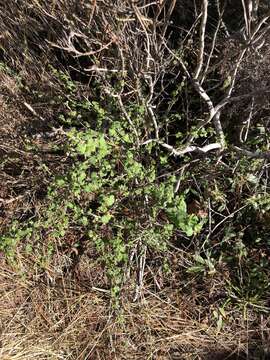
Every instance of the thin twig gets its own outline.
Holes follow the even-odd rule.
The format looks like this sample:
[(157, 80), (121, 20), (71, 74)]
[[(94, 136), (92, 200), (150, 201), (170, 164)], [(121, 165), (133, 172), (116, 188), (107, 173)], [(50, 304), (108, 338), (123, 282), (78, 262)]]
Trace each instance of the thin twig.
[(255, 159), (263, 159), (270, 160), (270, 150), (266, 151), (259, 151), (253, 152), (249, 150), (243, 149), (237, 146), (232, 146), (232, 149), (238, 153), (244, 156)]
[(43, 121), (45, 121), (45, 119), (36, 112), (31, 105), (26, 102), (23, 102), (23, 104), (32, 114), (38, 118)]
[(139, 144), (139, 135), (135, 126), (133, 122), (125, 108), (124, 103), (123, 105), (122, 99), (120, 95), (119, 95), (116, 97), (117, 99), (122, 112), (126, 119), (129, 123), (131, 127), (132, 128), (136, 138), (136, 142), (138, 146)]

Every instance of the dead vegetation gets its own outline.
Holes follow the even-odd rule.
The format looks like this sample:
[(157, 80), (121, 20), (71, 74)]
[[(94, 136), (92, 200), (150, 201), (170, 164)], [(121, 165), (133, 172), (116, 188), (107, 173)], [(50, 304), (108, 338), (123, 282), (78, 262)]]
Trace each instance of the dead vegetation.
[[(98, 288), (90, 288), (91, 280), (87, 288), (81, 287), (79, 282), (74, 280), (69, 277), (61, 278), (53, 285), (40, 279), (33, 281), (26, 280), (5, 265), (1, 273), (1, 349), (0, 353), (2, 359), (29, 359), (33, 358), (46, 359), (141, 359), (149, 358), (162, 359), (206, 359), (245, 358), (244, 354), (248, 346), (254, 357), (254, 349), (258, 348), (261, 334), (253, 328), (251, 318), (247, 321), (240, 322), (235, 318), (234, 322), (222, 333), (218, 334), (216, 328), (210, 325), (207, 317), (202, 316), (200, 312), (206, 312), (203, 308), (197, 304), (195, 297), (185, 297), (179, 293), (179, 289), (165, 288), (158, 294), (145, 287), (143, 301), (139, 303), (123, 302), (121, 312), (114, 316), (109, 305), (108, 293)], [(264, 329), (270, 325), (262, 318), (262, 325)], [(230, 317), (239, 316), (232, 313)]]

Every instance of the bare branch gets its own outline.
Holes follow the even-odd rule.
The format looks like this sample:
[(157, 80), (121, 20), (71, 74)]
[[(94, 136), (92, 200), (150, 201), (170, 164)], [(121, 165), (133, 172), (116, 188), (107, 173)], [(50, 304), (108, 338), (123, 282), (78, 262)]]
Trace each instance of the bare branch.
[(251, 0), (247, 0), (248, 4), (247, 4), (245, 0), (242, 0), (243, 14), (244, 12), (245, 27), (247, 39), (251, 38), (250, 37), (250, 8), (249, 10), (250, 6)]
[(53, 47), (69, 52), (74, 54), (74, 57), (78, 58), (80, 57), (87, 56), (91, 56), (101, 52), (104, 50), (109, 48), (111, 44), (115, 42), (115, 39), (110, 40), (107, 44), (101, 46), (99, 49), (86, 52), (82, 52), (77, 50), (72, 43), (71, 39), (74, 35), (78, 35), (73, 33), (69, 37), (68, 42), (68, 46), (62, 46), (55, 43), (51, 42), (47, 40), (47, 44), (48, 43)]
[[(214, 119), (214, 124), (217, 135), (222, 148), (225, 148), (226, 145), (225, 138), (220, 120), (220, 115), (219, 113), (221, 109), (226, 103), (223, 104), (218, 107), (214, 107), (213, 103), (211, 99), (207, 93), (197, 79), (192, 78), (192, 77), (186, 67), (182, 59), (176, 55), (168, 48), (166, 44), (164, 45), (166, 46), (168, 51), (178, 60), (182, 67), (186, 75), (193, 85), (195, 89), (203, 100), (204, 100), (208, 107), (209, 111), (209, 116), (208, 118), (203, 124), (200, 128), (208, 123), (213, 119)], [(189, 145), (192, 141), (193, 141), (194, 137), (190, 136), (188, 140)]]
[(204, 56), (205, 40), (205, 33), (207, 20), (208, 12), (208, 0), (203, 0), (202, 9), (202, 16), (200, 30), (200, 44), (197, 67), (194, 74), (194, 79), (198, 79), (199, 76), (201, 72), (203, 65)]
[(23, 105), (35, 116), (41, 120), (44, 121), (45, 119), (36, 112), (31, 105), (26, 102), (23, 102)]
[(249, 130), (251, 121), (253, 115), (254, 105), (254, 98), (253, 96), (251, 103), (251, 105), (248, 117), (243, 124), (242, 129), (241, 129), (239, 137), (241, 142), (242, 143), (246, 142), (248, 135)]
[(137, 145), (139, 145), (139, 135), (135, 126), (132, 120), (126, 110), (124, 105), (122, 101), (122, 99), (120, 95), (119, 95), (115, 97), (117, 98), (117, 99), (122, 112), (128, 122), (133, 130), (134, 134), (135, 134), (136, 140)]
[(270, 151), (259, 151), (253, 152), (249, 150), (243, 149), (239, 147), (235, 146), (232, 146), (232, 149), (238, 153), (244, 156), (255, 159), (263, 159), (270, 160)]
[(217, 36), (220, 29), (222, 23), (222, 19), (224, 11), (224, 8), (220, 13), (220, 9), (218, 8), (219, 15), (219, 19), (217, 24), (216, 29), (214, 33), (212, 43), (210, 52), (208, 56), (205, 68), (200, 82), (202, 85), (204, 81), (208, 71), (210, 63), (212, 59), (213, 53), (215, 49), (216, 45)]
[(154, 142), (158, 144), (164, 148), (170, 151), (172, 155), (177, 156), (182, 156), (188, 153), (195, 152), (205, 154), (210, 151), (222, 149), (222, 147), (220, 143), (213, 143), (203, 146), (204, 147), (186, 145), (182, 148), (180, 149), (176, 149), (172, 146), (156, 139), (152, 139), (140, 144), (141, 146), (146, 145), (152, 142)]

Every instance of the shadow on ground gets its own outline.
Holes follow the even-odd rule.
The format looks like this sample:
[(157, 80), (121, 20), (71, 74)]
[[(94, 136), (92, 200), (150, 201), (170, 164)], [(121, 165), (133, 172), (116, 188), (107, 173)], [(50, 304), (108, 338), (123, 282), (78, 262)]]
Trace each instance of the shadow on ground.
[(231, 351), (212, 351), (212, 352), (205, 355), (202, 359), (205, 360), (270, 360), (270, 354), (268, 351), (266, 354), (266, 352), (262, 350), (260, 351), (252, 352), (248, 353), (244, 352), (236, 352), (232, 353)]

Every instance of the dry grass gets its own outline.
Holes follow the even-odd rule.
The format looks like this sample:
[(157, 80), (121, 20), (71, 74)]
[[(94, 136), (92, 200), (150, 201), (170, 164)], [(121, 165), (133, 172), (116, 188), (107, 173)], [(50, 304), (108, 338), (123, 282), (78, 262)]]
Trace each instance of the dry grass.
[(58, 146), (61, 142), (59, 135), (51, 132), (60, 107), (57, 101), (50, 101), (58, 96), (62, 92), (52, 75), (45, 72), (38, 74), (29, 74), (26, 70), (10, 73), (10, 68), (0, 68), (0, 130), (0, 181), (1, 185), (0, 192), (0, 225), (2, 230), (8, 227), (13, 219), (28, 216), (39, 207), (39, 202), (44, 196), (44, 191), (55, 174), (60, 173), (65, 165), (65, 161), (61, 153), (53, 150), (54, 146)]
[[(176, 288), (166, 286), (158, 294), (149, 287), (143, 287), (141, 301), (136, 303), (125, 300), (116, 315), (112, 308), (107, 290), (102, 287), (102, 276), (96, 276), (98, 271), (102, 274), (102, 269), (95, 265), (91, 266), (92, 259), (83, 257), (75, 275), (58, 276), (54, 275), (41, 277), (28, 269), (28, 277), (21, 275), (19, 269), (14, 269), (2, 259), (0, 277), (1, 283), (0, 298), (1, 340), (0, 358), (5, 360), (52, 359), (78, 360), (99, 359), (217, 359), (217, 352), (224, 354), (243, 354), (250, 348), (259, 347), (259, 333), (249, 328), (254, 321), (252, 314), (244, 321), (235, 310), (229, 315), (230, 319), (224, 329), (218, 333), (216, 325), (212, 323), (204, 306), (196, 303), (196, 297), (185, 295)], [(269, 326), (266, 320), (263, 325), (265, 334)], [(190, 284), (191, 288), (196, 284)]]

